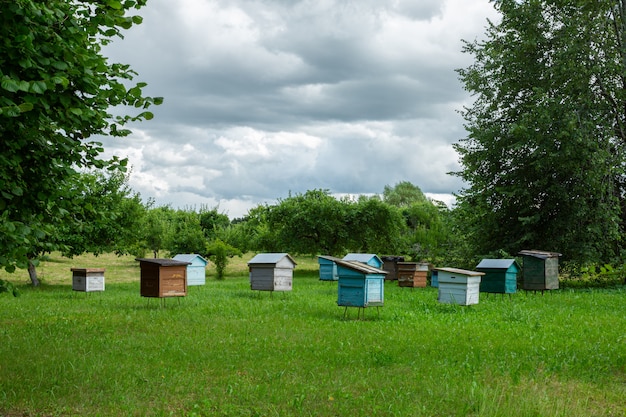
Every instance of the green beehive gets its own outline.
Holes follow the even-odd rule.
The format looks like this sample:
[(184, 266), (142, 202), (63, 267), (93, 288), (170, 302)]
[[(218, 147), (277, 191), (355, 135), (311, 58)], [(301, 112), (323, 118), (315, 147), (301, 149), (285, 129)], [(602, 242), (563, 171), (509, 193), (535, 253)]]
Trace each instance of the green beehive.
[(519, 252), (523, 260), (523, 290), (537, 291), (552, 290), (559, 288), (558, 271), (558, 260), (560, 253), (549, 252), (534, 250), (524, 250)]
[(480, 288), (480, 292), (491, 293), (496, 293), (511, 294), (516, 292), (517, 286), (517, 277), (518, 273), (521, 269), (518, 263), (513, 259), (483, 259), (475, 269), (486, 274), (481, 278)]

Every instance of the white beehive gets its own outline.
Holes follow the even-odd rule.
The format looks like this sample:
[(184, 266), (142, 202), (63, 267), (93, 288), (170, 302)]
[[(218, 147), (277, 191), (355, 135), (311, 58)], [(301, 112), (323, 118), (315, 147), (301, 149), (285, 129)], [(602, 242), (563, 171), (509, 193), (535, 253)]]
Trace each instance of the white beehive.
[(72, 289), (75, 291), (89, 292), (96, 291), (105, 291), (105, 278), (104, 276), (105, 268), (71, 268), (72, 274)]
[(482, 272), (471, 271), (455, 268), (435, 268), (438, 272), (438, 301), (443, 303), (463, 305), (467, 305), (478, 304), (479, 300), (481, 277), (485, 274)]

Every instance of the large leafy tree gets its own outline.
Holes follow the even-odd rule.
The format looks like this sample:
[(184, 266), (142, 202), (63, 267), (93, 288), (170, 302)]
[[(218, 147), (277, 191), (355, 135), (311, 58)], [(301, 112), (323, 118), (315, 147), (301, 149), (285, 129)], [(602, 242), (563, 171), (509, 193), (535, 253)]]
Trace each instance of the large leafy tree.
[[(55, 225), (70, 220), (76, 202), (63, 193), (69, 188), (62, 185), (79, 170), (85, 167), (113, 170), (124, 167), (125, 162), (114, 158), (107, 160), (101, 157), (102, 145), (91, 138), (95, 135), (125, 136), (130, 132), (122, 126), (133, 120), (150, 119), (153, 115), (146, 110), (149, 105), (160, 103), (161, 99), (144, 97), (142, 91), (145, 84), (131, 82), (135, 74), (129, 66), (110, 62), (102, 55), (102, 47), (134, 24), (141, 23), (141, 17), (127, 14), (132, 9), (138, 9), (145, 4), (145, 0), (49, 0), (44, 2), (31, 0), (0, 0), (0, 141), (3, 145), (0, 161), (0, 265), (11, 271), (28, 265), (28, 255), (34, 247), (55, 249), (51, 236)], [(139, 110), (134, 115), (112, 116), (109, 109), (119, 105), (131, 106)]]
[(513, 253), (521, 249), (537, 248), (562, 252), (566, 259), (584, 262), (599, 259), (609, 260), (619, 253), (624, 197), (624, 147), (626, 136), (626, 2), (602, 0), (498, 0), (492, 2), (501, 15), (500, 23), (489, 23), (484, 40), (465, 43), (464, 51), (474, 57), (475, 63), (459, 72), (466, 89), (475, 96), (474, 104), (463, 111), (469, 136), (456, 145), (464, 169), (458, 174), (470, 185), (459, 195), (459, 204), (467, 215), (463, 221), (477, 252), (485, 254), (500, 250)]
[(326, 190), (317, 189), (309, 190), (303, 194), (290, 195), (288, 198), (280, 200), (278, 204), (269, 208), (266, 215), (267, 225), (275, 239), (281, 246), (280, 250), (294, 253), (336, 255), (344, 251), (348, 243), (349, 236), (346, 222), (347, 216), (346, 203), (335, 198)]

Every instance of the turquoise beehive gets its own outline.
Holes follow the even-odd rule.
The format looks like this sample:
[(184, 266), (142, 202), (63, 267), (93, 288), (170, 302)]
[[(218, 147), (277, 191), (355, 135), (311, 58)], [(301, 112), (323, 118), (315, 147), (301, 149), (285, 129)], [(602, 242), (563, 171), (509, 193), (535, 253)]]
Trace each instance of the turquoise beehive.
[(338, 286), (338, 299), (337, 303), (339, 306), (364, 308), (373, 306), (380, 307), (384, 305), (384, 279), (387, 271), (356, 261), (348, 261), (336, 259), (335, 263), (337, 264)]
[(331, 256), (322, 256), (318, 256), (319, 272), (319, 276), (320, 280), (327, 281), (338, 281), (337, 270), (337, 266), (335, 261), (339, 259)]
[(513, 259), (484, 259), (476, 266), (475, 270), (486, 274), (481, 278), (480, 287), (480, 292), (491, 293), (496, 293), (511, 294), (516, 292), (517, 288), (517, 277), (521, 269), (518, 263)]

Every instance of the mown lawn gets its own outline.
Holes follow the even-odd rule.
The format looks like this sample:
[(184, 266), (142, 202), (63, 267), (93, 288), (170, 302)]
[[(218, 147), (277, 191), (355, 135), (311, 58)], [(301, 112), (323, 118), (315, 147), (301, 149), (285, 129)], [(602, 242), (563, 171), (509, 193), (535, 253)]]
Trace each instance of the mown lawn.
[[(7, 416), (620, 416), (626, 416), (626, 288), (555, 291), (544, 295), (521, 292), (510, 297), (481, 294), (480, 304), (468, 308), (437, 303), (437, 289), (400, 289), (394, 281), (385, 283), (385, 306), (379, 311), (367, 308), (364, 320), (357, 320), (354, 308), (344, 317), (344, 308), (336, 306), (337, 284), (318, 280), (316, 258), (297, 258), (293, 292), (283, 293), (252, 292), (249, 288), (246, 265), (252, 254), (234, 260), (227, 270), (227, 280), (217, 282), (213, 268), (207, 270), (207, 285), (191, 287), (185, 299), (167, 299), (165, 304), (139, 297), (139, 264), (130, 258), (84, 256), (70, 260), (54, 256), (39, 269), (44, 284), (39, 288), (29, 288), (26, 274), (0, 274), (20, 287), (21, 297), (0, 294), (0, 415)], [(71, 291), (71, 267), (106, 267), (106, 292), (83, 293)]]

